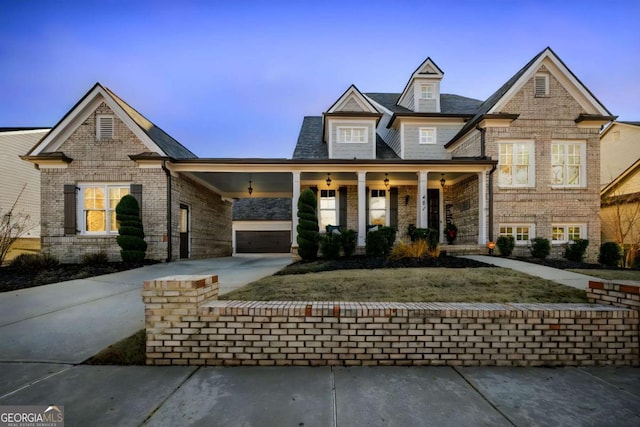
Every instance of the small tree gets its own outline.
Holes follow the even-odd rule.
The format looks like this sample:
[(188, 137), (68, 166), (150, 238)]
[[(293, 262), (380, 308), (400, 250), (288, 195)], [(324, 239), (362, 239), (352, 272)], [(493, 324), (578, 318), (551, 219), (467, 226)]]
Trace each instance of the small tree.
[(12, 245), (21, 237), (26, 234), (31, 227), (31, 224), (29, 215), (25, 214), (16, 213), (15, 210), (19, 200), (27, 185), (25, 184), (11, 207), (7, 212), (0, 212), (0, 265), (2, 265)]
[(317, 199), (313, 191), (309, 189), (305, 189), (300, 195), (297, 206), (298, 210), (297, 242), (299, 247), (298, 252), (300, 256), (303, 260), (311, 260), (316, 258), (319, 246), (319, 229), (317, 215)]
[(116, 240), (121, 249), (120, 253), (124, 262), (141, 262), (145, 257), (147, 244), (144, 240), (144, 234), (142, 222), (140, 216), (140, 209), (137, 201), (132, 195), (124, 195), (116, 207), (116, 218), (119, 223), (119, 235)]

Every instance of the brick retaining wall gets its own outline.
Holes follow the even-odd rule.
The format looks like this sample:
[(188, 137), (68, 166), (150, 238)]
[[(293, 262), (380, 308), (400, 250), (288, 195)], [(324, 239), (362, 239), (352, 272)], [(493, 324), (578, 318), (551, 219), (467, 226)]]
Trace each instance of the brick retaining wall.
[(584, 304), (378, 303), (217, 301), (217, 276), (176, 276), (144, 282), (143, 298), (146, 306), (147, 364), (158, 365), (449, 365), (476, 366), (544, 366), (639, 365), (638, 311), (620, 307)]

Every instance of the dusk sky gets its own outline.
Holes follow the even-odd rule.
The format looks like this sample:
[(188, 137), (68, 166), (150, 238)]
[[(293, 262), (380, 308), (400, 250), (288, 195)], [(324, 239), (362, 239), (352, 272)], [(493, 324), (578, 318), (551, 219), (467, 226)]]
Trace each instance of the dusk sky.
[(401, 92), (413, 71), (428, 56), (445, 72), (441, 91), (484, 100), (538, 53), (549, 45), (573, 72), (618, 119), (640, 121), (640, 2), (599, 0), (513, 1), (302, 1), (129, 1), (0, 0), (0, 127), (55, 125), (97, 81), (103, 84), (200, 157), (291, 157), (304, 115), (320, 115), (353, 83), (364, 92)]

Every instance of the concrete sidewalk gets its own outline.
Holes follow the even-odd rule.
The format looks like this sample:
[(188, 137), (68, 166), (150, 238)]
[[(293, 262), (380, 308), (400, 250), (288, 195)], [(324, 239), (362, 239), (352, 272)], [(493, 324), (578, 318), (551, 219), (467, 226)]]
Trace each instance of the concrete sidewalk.
[(103, 426), (270, 426), (513, 426), (640, 426), (640, 368), (536, 368), (366, 367), (283, 367), (219, 368), (107, 366), (0, 363), (0, 405), (64, 404), (66, 425)]
[(290, 255), (240, 256), (201, 260), (191, 260), (151, 265), (136, 269), (100, 276), (15, 291), (0, 293), (0, 361), (25, 361), (38, 362), (79, 363), (117, 341), (127, 337), (144, 327), (144, 307), (141, 297), (143, 281), (170, 275), (185, 274), (218, 274), (222, 294), (277, 271), (293, 261)]
[(544, 266), (532, 263), (505, 258), (495, 256), (477, 255), (468, 255), (462, 257), (475, 260), (500, 267), (508, 268), (534, 276), (553, 281), (565, 285), (579, 289), (586, 290), (590, 280), (600, 281), (603, 280), (595, 277), (559, 269)]

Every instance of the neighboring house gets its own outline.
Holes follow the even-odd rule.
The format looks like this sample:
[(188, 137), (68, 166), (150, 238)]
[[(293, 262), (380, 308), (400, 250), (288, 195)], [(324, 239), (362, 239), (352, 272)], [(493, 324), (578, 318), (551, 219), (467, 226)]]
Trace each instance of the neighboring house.
[[(197, 258), (231, 253), (232, 241), (242, 249), (248, 231), (285, 232), (286, 220), (276, 227), (266, 222), (240, 223), (241, 219), (257, 220), (263, 215), (244, 218), (239, 206), (234, 237), (230, 201), (240, 199), (286, 198), (294, 202), (289, 214), (291, 246), (296, 250), (296, 203), (303, 188), (316, 190), (321, 229), (330, 224), (357, 230), (359, 246), (364, 246), (369, 225), (396, 226), (399, 239), (405, 239), (409, 225), (439, 230), (442, 243), (445, 225), (450, 222), (458, 227), (458, 243), (484, 251), (487, 242), (505, 234), (514, 235), (519, 251), (524, 252), (531, 238), (538, 236), (552, 240), (556, 249), (578, 237), (590, 239), (589, 258), (595, 260), (600, 240), (600, 157), (599, 134), (601, 126), (615, 119), (549, 47), (538, 54), (485, 101), (440, 92), (444, 72), (428, 57), (410, 76), (403, 90), (397, 93), (363, 93), (353, 84), (321, 116), (304, 118), (292, 159), (200, 159), (152, 124), (107, 89), (97, 84), (25, 158), (41, 166), (43, 191), (43, 248), (66, 260), (102, 247), (115, 257), (115, 224), (110, 210), (121, 195), (129, 191), (141, 198), (150, 258), (160, 259), (173, 244), (170, 260), (178, 257), (178, 251), (180, 206), (190, 206), (189, 234), (183, 240), (192, 250), (186, 255)], [(98, 207), (98, 193), (112, 194), (103, 207)], [(171, 209), (167, 209), (167, 185), (171, 190)], [(254, 233), (247, 240), (265, 239)]]
[(40, 173), (33, 165), (20, 161), (19, 156), (25, 153), (47, 134), (49, 128), (19, 127), (2, 127), (0, 131), (0, 182), (4, 183), (0, 187), (0, 215), (5, 215), (15, 203), (13, 215), (29, 216), (27, 229), (21, 238), (15, 242), (8, 257), (24, 252), (39, 251), (40, 245)]
[(614, 122), (603, 131), (601, 137), (601, 182), (603, 186), (601, 193), (601, 201), (602, 241), (614, 241), (628, 245), (637, 245), (640, 241), (640, 122)]

